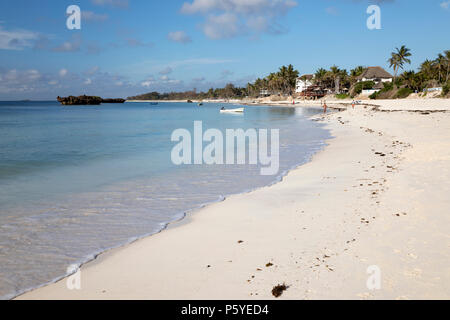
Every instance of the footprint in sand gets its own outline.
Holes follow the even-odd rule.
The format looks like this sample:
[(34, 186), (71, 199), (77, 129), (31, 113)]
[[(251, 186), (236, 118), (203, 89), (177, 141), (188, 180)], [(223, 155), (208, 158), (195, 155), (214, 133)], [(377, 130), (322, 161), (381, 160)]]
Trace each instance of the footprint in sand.
[(418, 257), (418, 256), (412, 253), (409, 253), (408, 256), (413, 259), (417, 259)]
[(420, 278), (422, 275), (423, 271), (421, 269), (417, 268), (416, 268), (412, 270), (408, 270), (404, 272), (404, 275), (409, 277), (412, 278)]

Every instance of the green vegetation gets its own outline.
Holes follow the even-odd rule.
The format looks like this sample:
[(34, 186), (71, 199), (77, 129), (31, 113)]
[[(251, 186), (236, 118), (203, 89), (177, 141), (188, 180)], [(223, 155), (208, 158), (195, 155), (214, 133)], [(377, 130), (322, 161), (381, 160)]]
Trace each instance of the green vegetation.
[(400, 83), (405, 86), (415, 91), (422, 91), (427, 88), (437, 87), (441, 86), (444, 87), (448, 82), (450, 78), (450, 50), (447, 50), (442, 53), (438, 54), (437, 58), (433, 60), (426, 60), (421, 64), (418, 72), (411, 71), (407, 71), (402, 74), (399, 78)]
[[(427, 88), (443, 86), (443, 95), (448, 95), (448, 85), (450, 78), (450, 50), (439, 53), (434, 60), (427, 60), (422, 63), (418, 71), (405, 71), (399, 75), (400, 70), (404, 69), (405, 65), (411, 63), (410, 57), (412, 56), (410, 49), (403, 45), (392, 53), (388, 61), (394, 72), (394, 81), (390, 84), (384, 84), (384, 88), (378, 93), (371, 95), (372, 99), (390, 98), (407, 96), (412, 92), (422, 92)], [(153, 92), (134, 97), (130, 97), (127, 99), (140, 100), (196, 100), (220, 98), (225, 99), (239, 99), (247, 97), (254, 98), (259, 97), (262, 90), (266, 91), (271, 95), (290, 95), (294, 93), (296, 81), (300, 73), (291, 65), (281, 67), (278, 71), (263, 78), (258, 78), (254, 83), (248, 83), (246, 87), (236, 87), (231, 83), (222, 88), (212, 88), (205, 92), (198, 93), (195, 89), (191, 91), (164, 93)], [(313, 82), (323, 90), (335, 93), (337, 98), (343, 99), (349, 97), (341, 93), (344, 88), (350, 92), (350, 96), (354, 97), (366, 89), (371, 89), (375, 86), (375, 82), (358, 82), (358, 78), (367, 68), (360, 65), (349, 71), (334, 65), (329, 70), (320, 68), (315, 72)]]
[(346, 99), (350, 97), (350, 95), (346, 94), (338, 94), (334, 96), (338, 99)]
[(382, 84), (384, 85), (384, 88), (377, 92), (376, 92), (369, 96), (370, 99), (374, 99), (383, 98), (387, 96), (391, 91), (393, 91), (394, 86), (393, 83), (387, 82)]
[(449, 81), (443, 86), (443, 90), (442, 95), (444, 97), (448, 95), (450, 91), (450, 81)]
[(154, 92), (127, 98), (130, 100), (185, 100), (189, 99), (193, 100), (212, 99), (220, 98), (231, 99), (239, 99), (247, 97), (259, 97), (261, 90), (267, 90), (272, 93), (283, 94), (291, 94), (295, 91), (296, 81), (299, 75), (299, 71), (294, 69), (292, 65), (282, 66), (277, 73), (272, 73), (263, 79), (259, 78), (253, 83), (248, 83), (246, 87), (241, 88), (237, 87), (230, 83), (223, 88), (212, 88), (205, 92), (197, 93), (195, 89), (192, 91), (180, 92), (162, 93)]
[(408, 97), (409, 95), (413, 93), (413, 92), (410, 88), (406, 88), (400, 88), (396, 93), (394, 97), (394, 98), (399, 99)]
[(261, 90), (267, 90), (272, 93), (288, 94), (290, 95), (294, 93), (296, 84), (296, 81), (299, 76), (299, 71), (294, 69), (295, 68), (291, 65), (286, 66), (282, 66), (277, 73), (271, 73), (266, 77), (262, 79), (258, 78), (254, 83), (248, 83), (246, 89), (248, 97), (259, 97)]
[[(316, 84), (320, 86), (325, 89), (327, 89), (339, 95), (341, 88), (349, 88), (351, 84), (353, 78), (348, 74), (347, 70), (340, 68), (334, 65), (328, 70), (321, 68), (316, 71), (314, 80)], [(354, 71), (354, 74), (358, 72)]]
[[(420, 66), (419, 71), (416, 72), (412, 70), (404, 72), (394, 80), (395, 85), (395, 89), (393, 85), (384, 89), (377, 93), (370, 96), (371, 99), (402, 98), (409, 96), (412, 92), (422, 92), (428, 88), (438, 87), (442, 86), (443, 90), (442, 96), (445, 96), (449, 93), (444, 93), (448, 87), (448, 82), (450, 78), (450, 49), (438, 54), (438, 56), (433, 60), (426, 59)], [(393, 52), (390, 60), (396, 71), (403, 68), (404, 63), (409, 63), (409, 59), (406, 58), (410, 56), (409, 50), (403, 46), (394, 53)], [(424, 96), (428, 95), (427, 94), (426, 90), (423, 95)]]
[(366, 81), (357, 83), (356, 84), (354, 87), (354, 92), (357, 94), (361, 94), (362, 90), (366, 90), (371, 89), (375, 86), (375, 82), (371, 81)]
[(198, 100), (220, 98), (234, 99), (237, 98), (243, 98), (247, 96), (247, 92), (246, 88), (240, 88), (236, 87), (232, 84), (228, 84), (223, 88), (210, 89), (206, 92), (197, 93), (195, 89), (191, 91), (163, 93), (153, 92), (137, 96), (129, 97), (128, 96), (128, 100)]
[(396, 82), (397, 76), (399, 69), (403, 69), (405, 63), (411, 64), (411, 60), (408, 58), (412, 55), (410, 51), (410, 49), (406, 48), (407, 47), (403, 45), (401, 48), (396, 48), (396, 51), (391, 53), (391, 58), (387, 61), (390, 63), (390, 67), (393, 67), (394, 73), (394, 85)]

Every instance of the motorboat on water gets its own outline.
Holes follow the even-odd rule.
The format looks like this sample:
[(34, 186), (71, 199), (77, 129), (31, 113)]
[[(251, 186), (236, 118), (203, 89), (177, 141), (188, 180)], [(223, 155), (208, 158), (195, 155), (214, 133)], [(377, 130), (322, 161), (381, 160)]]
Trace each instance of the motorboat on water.
[(239, 113), (244, 113), (244, 108), (229, 109), (225, 109), (224, 106), (220, 111), (220, 113), (236, 113), (241, 114)]

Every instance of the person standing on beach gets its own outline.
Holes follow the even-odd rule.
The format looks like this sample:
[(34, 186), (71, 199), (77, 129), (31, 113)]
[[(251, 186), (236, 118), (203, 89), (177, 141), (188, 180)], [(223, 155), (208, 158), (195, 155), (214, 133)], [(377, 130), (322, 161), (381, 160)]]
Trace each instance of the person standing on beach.
[(324, 101), (324, 105), (323, 106), (324, 110), (324, 114), (327, 113), (327, 106), (326, 101)]

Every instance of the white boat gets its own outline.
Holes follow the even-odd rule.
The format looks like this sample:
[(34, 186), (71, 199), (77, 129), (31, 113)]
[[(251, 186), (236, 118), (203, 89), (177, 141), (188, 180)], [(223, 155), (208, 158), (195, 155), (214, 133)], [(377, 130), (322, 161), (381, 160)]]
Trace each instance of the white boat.
[(223, 109), (219, 111), (222, 113), (244, 113), (244, 108), (239, 108), (235, 109)]

